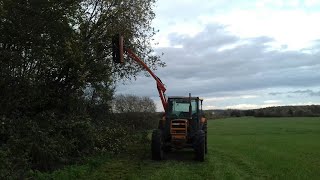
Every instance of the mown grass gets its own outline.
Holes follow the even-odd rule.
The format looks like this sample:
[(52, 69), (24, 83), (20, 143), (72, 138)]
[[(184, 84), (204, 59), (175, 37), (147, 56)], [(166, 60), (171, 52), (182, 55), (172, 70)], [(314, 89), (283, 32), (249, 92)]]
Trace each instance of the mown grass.
[(133, 146), (129, 153), (114, 156), (106, 155), (89, 159), (86, 164), (82, 165), (69, 166), (62, 170), (56, 171), (50, 174), (42, 173), (36, 173), (36, 179), (319, 179), (320, 175), (320, 118), (263, 118), (243, 117), (209, 121), (208, 134), (208, 143), (209, 151), (205, 162), (202, 163), (193, 161), (193, 154), (192, 150), (174, 151), (168, 154), (165, 161), (157, 162), (150, 160), (149, 144)]

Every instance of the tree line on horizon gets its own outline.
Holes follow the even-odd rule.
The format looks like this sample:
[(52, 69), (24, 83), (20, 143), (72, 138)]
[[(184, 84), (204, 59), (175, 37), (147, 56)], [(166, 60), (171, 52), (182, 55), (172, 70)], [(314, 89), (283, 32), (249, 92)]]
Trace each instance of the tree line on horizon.
[(320, 117), (320, 105), (306, 105), (304, 106), (285, 106), (269, 107), (257, 109), (245, 110), (232, 109), (222, 110), (205, 110), (205, 116), (210, 119), (230, 117), (255, 116), (253, 117)]

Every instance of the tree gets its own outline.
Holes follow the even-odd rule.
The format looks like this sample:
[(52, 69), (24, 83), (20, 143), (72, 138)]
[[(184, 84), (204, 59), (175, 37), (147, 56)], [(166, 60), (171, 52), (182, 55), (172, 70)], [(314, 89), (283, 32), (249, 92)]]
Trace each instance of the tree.
[(127, 60), (126, 65), (114, 65), (111, 56), (111, 38), (116, 33), (122, 33), (126, 40), (126, 45), (131, 47), (150, 67), (155, 68), (164, 65), (157, 56), (153, 55), (150, 40), (156, 31), (151, 26), (151, 22), (155, 15), (152, 9), (155, 0), (140, 0), (132, 1), (118, 0), (114, 1), (108, 0), (24, 0), (0, 0), (0, 117), (1, 141), (0, 154), (6, 154), (0, 157), (15, 157), (8, 162), (14, 164), (14, 168), (8, 167), (13, 173), (21, 169), (22, 178), (26, 167), (45, 170), (50, 169), (53, 165), (66, 160), (70, 156), (81, 156), (81, 153), (90, 153), (93, 148), (96, 129), (106, 125), (109, 117), (115, 81), (136, 75), (142, 69)]
[(122, 78), (130, 78), (142, 70), (139, 65), (127, 60), (125, 65), (116, 65), (111, 62), (111, 38), (116, 33), (122, 33), (126, 40), (126, 45), (131, 48), (153, 69), (164, 64), (158, 57), (153, 55), (150, 40), (156, 31), (151, 27), (151, 20), (156, 16), (152, 10), (155, 0), (119, 1), (104, 0), (96, 1), (91, 0), (45, 1), (30, 0), (26, 1), (14, 1), (4, 0), (0, 5), (3, 10), (1, 14), (0, 40), (1, 74), (1, 99), (6, 103), (1, 103), (1, 109), (11, 112), (18, 106), (22, 108), (27, 106), (26, 101), (19, 98), (19, 94), (45, 99), (51, 102), (39, 102), (38, 106), (52, 106), (61, 105), (61, 109), (68, 110), (72, 99), (81, 97), (85, 88), (92, 88), (91, 101), (107, 102), (112, 94), (113, 82)]
[(152, 113), (156, 111), (156, 106), (154, 102), (151, 98), (147, 97), (141, 97), (134, 95), (125, 95), (121, 94), (115, 96), (113, 102), (113, 108), (114, 112), (119, 113), (138, 112), (147, 112)]
[(151, 22), (155, 15), (152, 9), (155, 0), (118, 1), (105, 0), (99, 1), (88, 0), (82, 3), (85, 12), (81, 18), (82, 22), (80, 28), (80, 35), (82, 36), (83, 48), (85, 53), (84, 56), (90, 64), (91, 63), (98, 71), (101, 67), (95, 65), (94, 63), (98, 61), (100, 66), (102, 62), (106, 62), (106, 68), (110, 68), (105, 75), (111, 75), (108, 73), (112, 73), (118, 78), (130, 78), (142, 70), (140, 66), (135, 63), (132, 63), (127, 57), (125, 65), (110, 66), (111, 38), (115, 33), (119, 33), (123, 35), (126, 41), (125, 42), (126, 46), (132, 49), (144, 60), (147, 65), (153, 69), (155, 69), (159, 66), (164, 66), (164, 63), (159, 60), (159, 57), (152, 54), (153, 51), (150, 44), (150, 40), (155, 33), (155, 29), (151, 27)]

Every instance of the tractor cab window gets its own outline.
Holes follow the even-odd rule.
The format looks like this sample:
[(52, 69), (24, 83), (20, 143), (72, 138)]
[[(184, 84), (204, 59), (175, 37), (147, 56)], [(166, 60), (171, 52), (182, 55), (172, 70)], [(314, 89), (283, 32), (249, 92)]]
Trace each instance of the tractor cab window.
[[(190, 104), (189, 99), (170, 99), (169, 102), (169, 114), (171, 117), (178, 118), (187, 118), (190, 116), (189, 112), (189, 108)], [(197, 105), (198, 105), (196, 100), (191, 100), (192, 111), (192, 115), (193, 114), (197, 113)]]

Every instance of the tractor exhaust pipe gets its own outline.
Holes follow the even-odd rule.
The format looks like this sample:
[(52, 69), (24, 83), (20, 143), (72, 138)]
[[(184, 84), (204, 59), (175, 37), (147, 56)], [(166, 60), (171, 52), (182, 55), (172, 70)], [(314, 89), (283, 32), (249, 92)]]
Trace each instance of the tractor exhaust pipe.
[(189, 93), (189, 114), (191, 120), (192, 118), (192, 110), (191, 97), (191, 93)]

